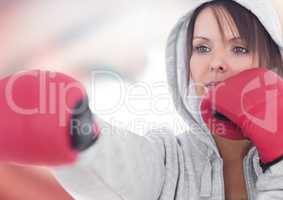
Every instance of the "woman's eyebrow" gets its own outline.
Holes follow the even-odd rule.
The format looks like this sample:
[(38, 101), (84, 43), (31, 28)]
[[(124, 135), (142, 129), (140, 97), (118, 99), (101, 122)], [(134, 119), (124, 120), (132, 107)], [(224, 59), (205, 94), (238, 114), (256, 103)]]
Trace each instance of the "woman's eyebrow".
[(209, 41), (211, 39), (201, 36), (194, 36), (193, 39), (201, 39)]
[[(237, 42), (242, 42), (243, 40), (241, 37), (237, 36), (235, 37), (233, 37), (227, 40), (228, 41), (233, 42), (237, 41), (235, 42), (239, 41)], [(206, 37), (202, 36), (194, 36), (193, 39), (202, 39), (208, 41), (210, 41), (210, 39)]]
[(229, 41), (243, 41), (241, 37), (234, 37), (228, 40)]

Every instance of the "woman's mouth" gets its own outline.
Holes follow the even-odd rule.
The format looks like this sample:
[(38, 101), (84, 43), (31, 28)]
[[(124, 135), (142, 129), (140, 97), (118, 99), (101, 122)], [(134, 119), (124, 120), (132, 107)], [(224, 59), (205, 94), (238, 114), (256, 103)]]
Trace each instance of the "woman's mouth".
[(211, 81), (203, 85), (207, 88), (211, 88), (216, 86), (218, 84), (222, 82), (220, 81)]

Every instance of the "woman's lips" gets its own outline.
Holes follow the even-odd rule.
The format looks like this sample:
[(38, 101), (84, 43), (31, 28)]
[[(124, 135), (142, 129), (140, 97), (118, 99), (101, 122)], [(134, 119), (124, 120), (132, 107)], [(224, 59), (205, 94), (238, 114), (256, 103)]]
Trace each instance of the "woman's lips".
[(207, 88), (215, 87), (216, 85), (222, 82), (223, 81), (212, 81), (205, 84), (206, 89)]

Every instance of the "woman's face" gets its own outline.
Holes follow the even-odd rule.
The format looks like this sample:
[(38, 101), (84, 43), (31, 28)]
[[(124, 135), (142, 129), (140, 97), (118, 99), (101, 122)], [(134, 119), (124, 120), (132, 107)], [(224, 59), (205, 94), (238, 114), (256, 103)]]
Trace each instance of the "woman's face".
[(226, 21), (223, 25), (224, 38), (223, 39), (216, 19), (211, 8), (206, 8), (200, 12), (200, 13), (196, 19), (193, 36), (192, 45), (193, 49), (190, 61), (191, 78), (196, 82), (196, 92), (200, 97), (205, 91), (205, 85), (211, 82), (216, 82), (225, 80), (225, 79), (242, 71), (251, 68), (258, 67), (259, 63), (257, 55), (253, 58), (253, 53), (250, 52), (243, 40), (239, 36), (238, 31), (233, 31), (237, 33), (235, 38)]

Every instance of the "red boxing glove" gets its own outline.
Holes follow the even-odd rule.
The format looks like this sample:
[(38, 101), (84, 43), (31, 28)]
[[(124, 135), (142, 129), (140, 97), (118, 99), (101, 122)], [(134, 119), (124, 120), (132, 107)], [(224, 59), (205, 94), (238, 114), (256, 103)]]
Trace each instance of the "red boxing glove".
[(217, 134), (227, 138), (234, 139), (248, 138), (252, 141), (258, 150), (262, 167), (265, 169), (269, 166), (283, 159), (283, 80), (275, 73), (264, 68), (253, 68), (242, 72), (225, 80), (209, 90), (203, 97), (201, 103), (201, 114), (204, 121), (214, 134)]
[(86, 149), (97, 139), (98, 130), (88, 105), (88, 99), (85, 91), (83, 87), (79, 82), (68, 76), (61, 73), (36, 70), (26, 71), (11, 75), (0, 80), (0, 161), (12, 161), (27, 164), (56, 165), (72, 162), (76, 160), (79, 151)]

